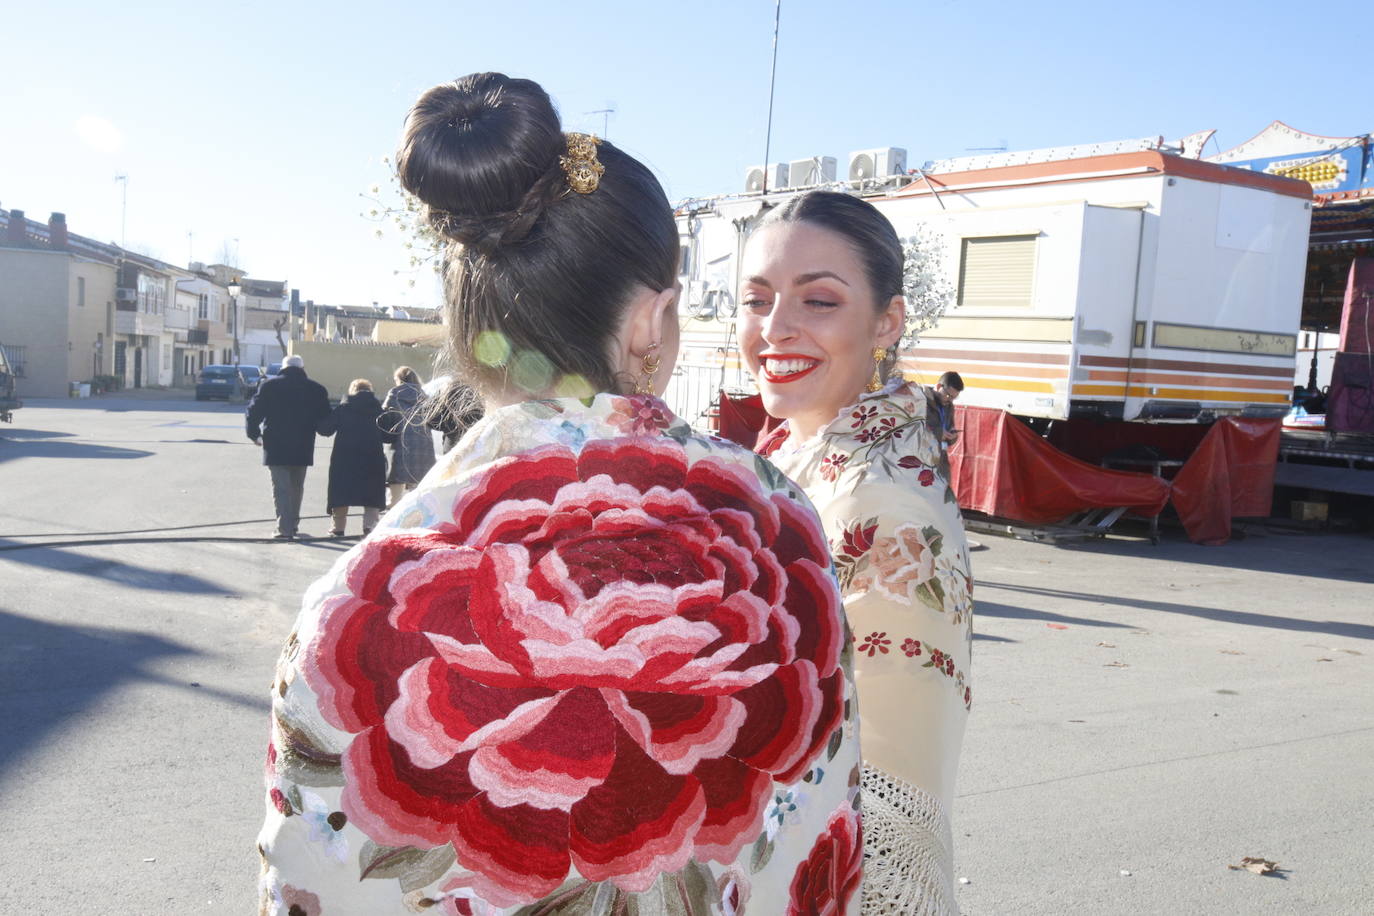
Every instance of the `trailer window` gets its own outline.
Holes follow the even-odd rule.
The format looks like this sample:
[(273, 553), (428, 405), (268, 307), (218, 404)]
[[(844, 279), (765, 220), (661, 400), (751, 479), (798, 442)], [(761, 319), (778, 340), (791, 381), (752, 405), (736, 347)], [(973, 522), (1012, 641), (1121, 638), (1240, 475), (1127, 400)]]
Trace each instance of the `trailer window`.
[(958, 298), (959, 306), (1031, 306), (1037, 237), (1033, 235), (1012, 236), (964, 238), (962, 242)]

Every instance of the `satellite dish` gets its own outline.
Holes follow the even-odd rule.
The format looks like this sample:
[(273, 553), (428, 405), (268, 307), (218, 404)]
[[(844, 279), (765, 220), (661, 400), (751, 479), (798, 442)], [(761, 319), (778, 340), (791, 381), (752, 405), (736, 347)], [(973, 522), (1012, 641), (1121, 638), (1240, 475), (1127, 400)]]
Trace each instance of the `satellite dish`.
[(851, 159), (848, 178), (851, 182), (875, 178), (876, 170), (874, 157), (868, 153), (860, 153)]

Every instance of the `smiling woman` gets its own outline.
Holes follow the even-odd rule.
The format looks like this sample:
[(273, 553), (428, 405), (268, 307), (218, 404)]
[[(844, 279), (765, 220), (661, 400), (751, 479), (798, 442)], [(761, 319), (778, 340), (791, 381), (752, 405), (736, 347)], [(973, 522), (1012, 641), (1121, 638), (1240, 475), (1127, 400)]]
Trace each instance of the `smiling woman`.
[(926, 428), (930, 393), (890, 373), (903, 329), (902, 249), (890, 224), (873, 206), (848, 195), (812, 191), (766, 215), (745, 249), (738, 333), (746, 363), (757, 379), (766, 410), (787, 422), (759, 447), (804, 490), (820, 512), (840, 581), (851, 633), (857, 642), (856, 675), (860, 690), (863, 769), (864, 857), (863, 895), (865, 912), (940, 914), (955, 911), (949, 809), (971, 690), (968, 665), (971, 640), (971, 574), (959, 512), (944, 471), (936, 432)]

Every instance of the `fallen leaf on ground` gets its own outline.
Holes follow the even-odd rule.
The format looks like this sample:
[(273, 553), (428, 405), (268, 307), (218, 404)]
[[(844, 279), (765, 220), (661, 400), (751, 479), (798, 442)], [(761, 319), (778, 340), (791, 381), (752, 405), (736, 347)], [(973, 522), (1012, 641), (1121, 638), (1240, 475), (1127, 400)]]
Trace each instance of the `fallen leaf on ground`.
[(1116, 648), (1115, 644), (1104, 642), (1100, 642), (1096, 644), (1099, 647), (1112, 648)]
[(1123, 668), (1129, 667), (1129, 664), (1119, 661), (1115, 661), (1103, 665), (1104, 667)]
[(1225, 649), (1220, 651), (1221, 654), (1234, 655), (1240, 656), (1246, 654), (1242, 651), (1227, 649)]
[(1047, 623), (1047, 627), (1055, 629), (1064, 630), (1068, 629), (1067, 625), (1055, 623)]
[(1260, 857), (1244, 856), (1239, 865), (1228, 864), (1228, 870), (1246, 870), (1258, 874), (1269, 874), (1278, 870), (1278, 863)]
[(1325, 657), (1321, 657), (1316, 659), (1316, 661), (1321, 662), (1330, 662), (1335, 661), (1331, 658)]

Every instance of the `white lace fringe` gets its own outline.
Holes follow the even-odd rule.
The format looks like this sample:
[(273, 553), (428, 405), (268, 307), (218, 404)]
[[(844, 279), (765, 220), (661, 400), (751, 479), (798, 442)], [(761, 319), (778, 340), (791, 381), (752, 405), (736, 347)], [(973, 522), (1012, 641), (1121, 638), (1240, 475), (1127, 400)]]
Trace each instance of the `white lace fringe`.
[(904, 916), (949, 916), (957, 913), (953, 885), (951, 824), (942, 804), (936, 797), (867, 763), (862, 772), (863, 855), (862, 914), (900, 914)]

